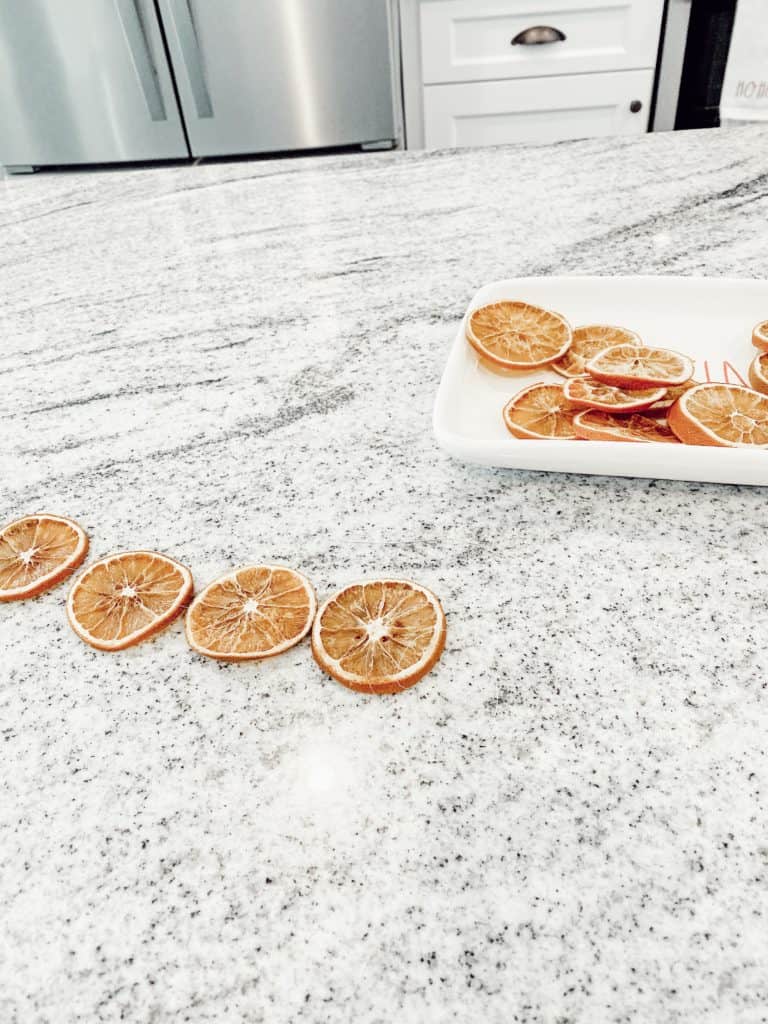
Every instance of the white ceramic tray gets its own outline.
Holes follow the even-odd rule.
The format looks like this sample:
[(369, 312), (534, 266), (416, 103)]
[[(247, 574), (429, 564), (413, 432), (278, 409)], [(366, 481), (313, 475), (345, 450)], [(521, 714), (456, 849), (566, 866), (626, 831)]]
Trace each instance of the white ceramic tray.
[(747, 382), (747, 368), (756, 353), (751, 343), (752, 326), (768, 317), (768, 281), (669, 277), (550, 277), (513, 279), (488, 284), (475, 295), (459, 327), (441, 380), (434, 411), (434, 431), (439, 444), (457, 458), (484, 465), (535, 470), (661, 478), (768, 486), (768, 450), (757, 450), (642, 443), (515, 440), (502, 422), (502, 407), (516, 391), (538, 380), (564, 380), (552, 371), (540, 370), (513, 376), (497, 375), (481, 366), (465, 339), (466, 317), (478, 306), (505, 299), (521, 300), (553, 309), (565, 316), (573, 326), (597, 322), (621, 325), (638, 332), (646, 343), (682, 351), (696, 360), (695, 380)]

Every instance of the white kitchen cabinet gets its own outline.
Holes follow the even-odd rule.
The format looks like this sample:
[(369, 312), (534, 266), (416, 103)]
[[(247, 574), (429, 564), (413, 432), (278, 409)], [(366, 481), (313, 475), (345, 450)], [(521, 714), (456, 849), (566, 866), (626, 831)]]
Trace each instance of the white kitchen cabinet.
[[(423, 82), (429, 84), (610, 71), (653, 67), (656, 60), (663, 0), (516, 0), (425, 0), (420, 5)], [(550, 30), (553, 41), (541, 44), (525, 44), (526, 30), (543, 27)]]
[[(591, 136), (639, 134), (648, 129), (664, 0), (399, 0), (402, 38), (402, 63), (407, 147), (412, 148), (487, 145), (529, 141), (540, 142)], [(551, 41), (532, 44), (532, 37)]]
[(642, 134), (646, 131), (653, 81), (653, 71), (636, 71), (487, 82), (427, 86), (424, 90), (425, 145), (429, 148), (438, 148), (493, 145), (520, 142), (549, 142), (566, 139), (614, 135)]

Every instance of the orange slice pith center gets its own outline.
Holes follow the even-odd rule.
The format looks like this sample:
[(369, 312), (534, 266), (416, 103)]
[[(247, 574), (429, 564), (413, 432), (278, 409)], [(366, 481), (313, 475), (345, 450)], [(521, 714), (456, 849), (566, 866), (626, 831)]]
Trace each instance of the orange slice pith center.
[(768, 397), (744, 388), (721, 386), (707, 386), (682, 399), (685, 414), (719, 438), (736, 445), (751, 445), (768, 446)]
[(309, 630), (315, 606), (314, 596), (303, 577), (291, 570), (278, 567), (257, 566), (241, 569), (211, 584), (198, 597), (188, 612), (188, 632), (195, 646), (215, 654), (236, 656), (265, 655), (298, 642)]
[(503, 362), (533, 364), (555, 358), (570, 343), (571, 331), (567, 323), (559, 315), (525, 303), (513, 302), (500, 302), (479, 308), (472, 313), (469, 323), (469, 334), (483, 351)]
[(82, 542), (81, 534), (68, 523), (41, 516), (32, 516), (11, 525), (0, 534), (0, 591), (22, 590), (56, 572), (74, 556)]
[(574, 436), (572, 424), (573, 416), (577, 409), (568, 401), (560, 385), (541, 384), (532, 386), (513, 398), (506, 408), (504, 414), (507, 421), (513, 426), (543, 438), (561, 438), (572, 439)]
[(439, 623), (437, 610), (422, 592), (405, 583), (391, 582), (374, 582), (350, 587), (338, 594), (323, 611), (319, 625), (319, 636), (325, 653), (347, 675), (373, 684), (407, 672), (417, 666), (434, 647)]
[(170, 612), (178, 601), (186, 582), (184, 575), (173, 563), (148, 553), (131, 553), (100, 561), (86, 571), (77, 582), (70, 598), (72, 612), (79, 626), (95, 640), (108, 644), (117, 642), (150, 629), (157, 621)]
[(564, 355), (553, 364), (553, 368), (572, 377), (587, 376), (586, 364), (600, 352), (608, 348), (624, 343), (636, 343), (639, 339), (633, 332), (623, 328), (606, 325), (590, 325), (574, 328), (571, 345)]
[(663, 349), (657, 349), (634, 345), (619, 345), (598, 354), (588, 365), (588, 370), (595, 375), (622, 378), (629, 380), (669, 382), (675, 384), (684, 382), (680, 379), (691, 372), (689, 360), (676, 353)]

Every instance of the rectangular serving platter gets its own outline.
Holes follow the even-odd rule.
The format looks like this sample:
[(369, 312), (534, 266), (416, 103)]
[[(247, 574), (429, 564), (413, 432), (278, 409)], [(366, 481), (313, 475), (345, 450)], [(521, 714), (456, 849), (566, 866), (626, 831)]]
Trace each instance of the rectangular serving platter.
[(750, 341), (753, 326), (768, 317), (768, 281), (707, 278), (654, 277), (560, 277), (510, 279), (487, 284), (474, 296), (456, 334), (438, 390), (433, 417), (434, 432), (439, 445), (459, 459), (488, 466), (533, 470), (758, 485), (768, 485), (768, 450), (643, 443), (519, 440), (510, 435), (502, 421), (502, 408), (514, 393), (536, 381), (564, 381), (555, 372), (543, 369), (511, 376), (497, 374), (482, 366), (465, 338), (466, 320), (477, 307), (501, 300), (521, 300), (559, 312), (574, 326), (592, 323), (614, 324), (636, 331), (647, 344), (678, 350), (695, 359), (695, 381), (748, 382), (747, 369), (756, 352)]

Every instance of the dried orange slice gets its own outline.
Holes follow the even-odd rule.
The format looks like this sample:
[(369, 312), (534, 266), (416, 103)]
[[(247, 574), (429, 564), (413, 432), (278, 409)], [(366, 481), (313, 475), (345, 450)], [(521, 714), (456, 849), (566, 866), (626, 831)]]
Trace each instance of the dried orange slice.
[(0, 529), (0, 602), (19, 600), (36, 596), (55, 586), (71, 574), (85, 559), (89, 545), (88, 538), (81, 526), (72, 519), (46, 514), (23, 517)]
[(683, 354), (664, 349), (639, 345), (618, 345), (603, 351), (587, 362), (586, 369), (589, 374), (602, 382), (626, 389), (646, 389), (654, 387), (673, 387), (683, 384), (692, 377), (694, 369), (692, 360)]
[(281, 653), (301, 641), (311, 629), (317, 607), (315, 592), (306, 577), (292, 569), (270, 565), (256, 565), (233, 570), (214, 581), (195, 597), (186, 614), (186, 633), (189, 644), (196, 652), (207, 657), (228, 661), (242, 661), (262, 659)]
[(749, 368), (748, 375), (750, 383), (755, 390), (764, 394), (768, 395), (768, 351), (758, 353)]
[(360, 692), (382, 694), (399, 692), (417, 683), (436, 663), (444, 648), (446, 632), (445, 616), (439, 601), (431, 591), (411, 581), (383, 579), (348, 586), (327, 599), (318, 612), (312, 632), (312, 652), (320, 667), (344, 686)]
[(189, 570), (171, 558), (154, 552), (134, 551), (107, 556), (89, 566), (74, 583), (67, 600), (67, 612), (71, 626), (80, 638), (95, 648), (105, 651), (118, 651), (135, 645), (167, 627), (183, 610), (192, 595), (193, 581)]
[(561, 358), (551, 364), (551, 368), (563, 376), (570, 378), (583, 377), (587, 376), (586, 363), (600, 352), (608, 348), (621, 344), (642, 344), (640, 337), (636, 333), (625, 328), (607, 325), (596, 324), (576, 327), (573, 331), (571, 346)]
[(467, 323), (466, 334), (468, 342), (490, 367), (505, 370), (525, 370), (543, 366), (562, 357), (571, 344), (572, 329), (565, 319), (558, 314), (523, 302), (504, 301), (481, 307), (471, 314)]
[(573, 440), (577, 438), (573, 428), (573, 417), (579, 408), (565, 397), (563, 386), (556, 384), (538, 383), (527, 387), (514, 396), (503, 409), (503, 418), (506, 427), (514, 436), (523, 439), (550, 439)]
[(571, 378), (563, 386), (564, 396), (574, 405), (581, 409), (596, 409), (621, 413), (626, 413), (644, 410), (663, 399), (667, 389), (661, 388), (646, 390), (626, 390), (608, 385), (591, 378)]
[(753, 447), (768, 448), (768, 396), (740, 386), (717, 383), (705, 383), (692, 388), (683, 394), (672, 407), (668, 415), (669, 425), (680, 440), (688, 444), (733, 447)]
[(768, 351), (768, 319), (754, 326), (752, 337), (752, 342), (754, 346), (762, 351)]
[(597, 410), (585, 410), (574, 417), (574, 429), (579, 437), (586, 440), (601, 440), (625, 442), (649, 442), (678, 443), (678, 439), (663, 420), (636, 414), (624, 416)]
[(666, 417), (667, 414), (672, 405), (684, 392), (695, 386), (699, 382), (688, 381), (681, 385), (667, 389), (662, 399), (656, 402), (651, 406), (645, 410), (645, 415)]

